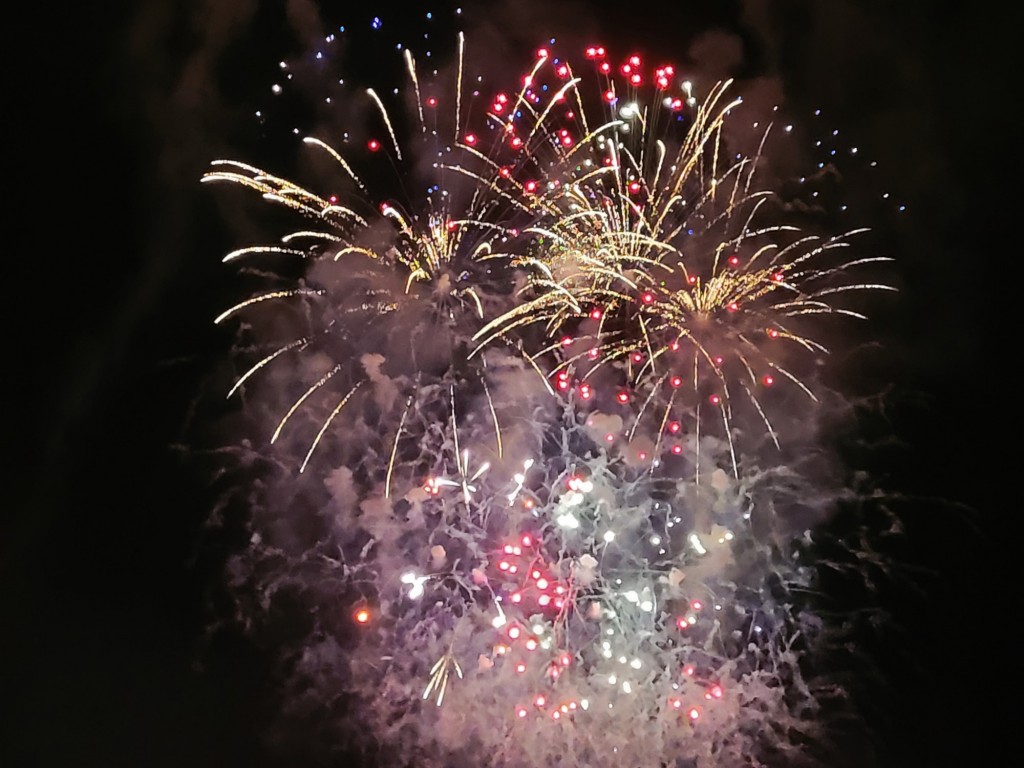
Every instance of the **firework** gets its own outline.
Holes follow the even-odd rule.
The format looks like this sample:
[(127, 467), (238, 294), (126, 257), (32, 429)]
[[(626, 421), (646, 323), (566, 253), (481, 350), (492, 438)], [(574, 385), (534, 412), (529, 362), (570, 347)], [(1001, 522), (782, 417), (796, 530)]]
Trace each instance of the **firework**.
[[(699, 102), (670, 64), (650, 70), (634, 55), (615, 70), (601, 47), (587, 49), (596, 84), (545, 48), (515, 89), (495, 91), (486, 103), (487, 126), (469, 125), (461, 42), (444, 127), (431, 121), (442, 100), (405, 53), (410, 115), (398, 121), (375, 90), (362, 94), (380, 133), (339, 149), (317, 138), (305, 142), (333, 168), (342, 191), (323, 195), (245, 163), (218, 161), (204, 179), (242, 186), (305, 220), (278, 243), (237, 249), (225, 261), (300, 260), (299, 277), (281, 278), (220, 314), (218, 323), (241, 317), (243, 338), (272, 330), (276, 338), (234, 383), (232, 395), (296, 357), (302, 380), (285, 382), (270, 441), (302, 431), (300, 472), (334, 432), (321, 483), (303, 479), (312, 502), (294, 503), (294, 479), (253, 514), (244, 599), (269, 627), (292, 594), (310, 620), (289, 675), (299, 716), (310, 702), (354, 701), (337, 733), (384, 765), (519, 765), (750, 764), (762, 752), (811, 733), (815, 697), (802, 680), (793, 643), (803, 628), (786, 598), (766, 587), (769, 575), (802, 578), (778, 553), (796, 533), (783, 518), (788, 504), (814, 505), (785, 471), (741, 472), (732, 435), (745, 407), (778, 445), (763, 392), (778, 379), (815, 398), (790, 350), (813, 359), (827, 351), (814, 334), (821, 315), (860, 315), (837, 301), (845, 293), (886, 287), (847, 277), (877, 259), (833, 260), (855, 232), (824, 240), (782, 221), (775, 196), (754, 186), (765, 137), (747, 155), (731, 152), (727, 126), (740, 105), (723, 82)], [(382, 157), (407, 181), (429, 166), (425, 194), (406, 199), (376, 193)], [(661, 457), (692, 451), (698, 480)], [(760, 507), (771, 521), (756, 535), (750, 518)]]
[[(371, 604), (362, 642), (336, 661), (351, 670), (344, 686), (362, 701), (357, 722), (372, 725), (360, 738), (390, 746), (395, 764), (410, 760), (425, 764), (469, 765), (485, 749), (484, 764), (514, 765), (655, 763), (680, 755), (711, 764), (740, 764), (741, 755), (754, 747), (739, 724), (761, 729), (770, 720), (807, 733), (801, 713), (813, 709), (813, 699), (790, 689), (785, 703), (777, 663), (786, 658), (793, 617), (765, 591), (748, 522), (757, 481), (738, 486), (720, 469), (707, 485), (630, 470), (614, 459), (596, 452), (586, 429), (567, 414), (560, 428), (537, 423), (534, 435), (543, 452), (543, 461), (526, 461), (512, 477), (481, 471), (470, 459), (463, 462), (464, 475), (437, 479), (403, 498), (409, 508), (399, 535), (385, 519), (359, 520), (373, 535), (375, 553), (352, 559), (352, 580), (374, 572), (371, 591), (357, 602)], [(317, 660), (322, 640), (312, 639), (306, 655)], [(470, 498), (464, 498), (465, 479), (474, 478)], [(304, 681), (314, 671), (302, 666), (297, 676)], [(467, 441), (482, 437), (479, 429), (464, 435)], [(748, 549), (745, 556), (734, 551), (738, 541)], [(319, 695), (332, 696), (332, 681)]]
[[(454, 372), (464, 364), (470, 336), (483, 322), (485, 311), (508, 292), (508, 263), (499, 247), (510, 235), (503, 221), (506, 202), (449, 170), (462, 153), (454, 138), (468, 135), (463, 114), (463, 39), (458, 37), (458, 69), (445, 105), (442, 78), (422, 84), (412, 53), (404, 52), (408, 97), (414, 101), (407, 147), (384, 100), (371, 88), (362, 93), (384, 139), (372, 136), (359, 145), (347, 140), (343, 151), (314, 136), (303, 140), (334, 171), (325, 175), (341, 189), (335, 194), (322, 193), (249, 164), (231, 160), (216, 160), (202, 181), (230, 183), (258, 193), (268, 204), (287, 208), (301, 219), (302, 227), (283, 235), (280, 243), (246, 246), (226, 254), (224, 262), (258, 262), (266, 275), (265, 259), (294, 259), (302, 262), (298, 285), (257, 293), (222, 312), (214, 322), (245, 317), (245, 328), (271, 327), (266, 334), (280, 337), (282, 327), (301, 327), (294, 337), (272, 342), (260, 337), (255, 346), (268, 350), (239, 377), (228, 393), (229, 398), (265, 369), (297, 356), (326, 360), (318, 377), (300, 387), (273, 430), (270, 442), (275, 443), (299, 414), (308, 409), (312, 436), (298, 471), (304, 471), (316, 449), (343, 408), (389, 375), (402, 380), (409, 393), (391, 450), (385, 481), (388, 494), (408, 412), (432, 385), (451, 396), (450, 409), (455, 409), (455, 389), (468, 387), (491, 403), (482, 364), (471, 371)], [(496, 412), (490, 404), (496, 454), (501, 455), (501, 433)], [(270, 321), (261, 321), (258, 312), (277, 312)], [(417, 195), (409, 190), (413, 182), (426, 191)], [(290, 279), (272, 271), (271, 278), (278, 282)], [(434, 158), (424, 173), (423, 158)]]
[(864, 316), (841, 303), (845, 296), (860, 291), (892, 290), (886, 285), (857, 278), (864, 268), (889, 259), (841, 256), (861, 229), (823, 238), (789, 222), (776, 195), (754, 185), (769, 130), (749, 154), (731, 152), (726, 134), (727, 123), (740, 110), (742, 98), (729, 98), (730, 82), (718, 83), (700, 103), (670, 64), (649, 70), (637, 54), (613, 68), (602, 46), (587, 48), (588, 66), (583, 76), (545, 47), (511, 108), (490, 114), (509, 138), (495, 187), (508, 175), (514, 188), (525, 190), (534, 221), (522, 231), (533, 243), (517, 263), (532, 274), (522, 302), (483, 326), (474, 337), (480, 346), (539, 323), (549, 341), (534, 357), (556, 356), (552, 368), (558, 388), (589, 401), (600, 388), (633, 413), (625, 436), (630, 443), (639, 432), (656, 434), (649, 461), (666, 450), (678, 452), (682, 435), (693, 434), (693, 447), (699, 454), (702, 432), (714, 432), (728, 441), (733, 473), (739, 476), (733, 435), (736, 411), (742, 408), (779, 447), (779, 435), (764, 404), (776, 383), (790, 386), (812, 401), (817, 398), (801, 372), (828, 349), (817, 338), (820, 315)]

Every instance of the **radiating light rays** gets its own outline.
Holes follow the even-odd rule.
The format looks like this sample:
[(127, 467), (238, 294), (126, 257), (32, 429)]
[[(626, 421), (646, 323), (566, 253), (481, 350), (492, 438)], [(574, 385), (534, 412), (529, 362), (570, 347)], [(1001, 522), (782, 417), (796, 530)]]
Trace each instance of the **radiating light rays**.
[[(415, 97), (412, 132), (391, 116), (387, 94), (366, 88), (361, 94), (386, 135), (384, 145), (374, 138), (361, 147), (346, 141), (337, 146), (311, 135), (302, 142), (325, 159), (323, 178), (337, 177), (338, 194), (323, 193), (257, 166), (233, 160), (215, 160), (201, 180), (205, 183), (226, 183), (256, 192), (268, 203), (297, 213), (302, 224), (281, 237), (280, 243), (251, 245), (234, 249), (223, 258), (226, 263), (269, 262), (275, 259), (301, 259), (305, 273), (299, 285), (257, 294), (235, 304), (216, 317), (216, 324), (252, 311), (272, 320), (275, 306), (301, 298), (307, 302), (299, 308), (306, 328), (299, 337), (262, 340), (274, 350), (249, 367), (229, 391), (234, 395), (257, 375), (289, 358), (302, 376), (302, 356), (326, 355), (333, 363), (325, 374), (323, 367), (290, 399), (269, 440), (277, 443), (286, 428), (296, 429), (294, 416), (303, 408), (320, 408), (338, 386), (352, 387), (329, 412), (299, 467), (304, 471), (329, 426), (359, 387), (361, 349), (376, 339), (379, 347), (362, 351), (382, 355), (396, 380), (421, 380), (420, 360), (429, 360), (433, 376), (447, 377), (445, 370), (460, 363), (459, 339), (469, 339), (495, 301), (509, 289), (502, 276), (511, 264), (500, 244), (511, 236), (505, 218), (508, 203), (495, 199), (489, 190), (447, 170), (465, 153), (450, 141), (468, 133), (463, 98), (464, 39), (459, 34), (457, 76), (446, 112), (436, 106), (445, 83), (423, 82), (411, 50), (403, 51), (409, 91)], [(485, 363), (476, 360), (468, 389), (481, 389), (493, 427), (499, 459), (502, 452), (501, 427), (486, 379)], [(399, 443), (408, 432), (405, 410), (394, 436), (384, 483), (386, 497), (391, 495)], [(418, 384), (410, 397), (417, 405), (425, 390)], [(419, 328), (426, 341), (414, 339), (412, 328)], [(354, 329), (361, 326), (369, 332), (363, 339)], [(273, 275), (263, 266), (258, 274)], [(414, 186), (427, 191), (410, 193)]]
[(225, 397), (229, 398), (255, 373), (280, 355), (303, 344), (308, 343), (309, 338), (299, 338), (282, 346), (270, 354), (264, 357), (251, 367), (240, 377), (236, 381)]
[[(460, 36), (453, 120), (437, 121), (436, 85), (405, 49), (410, 113), (392, 121), (390, 91), (358, 92), (377, 135), (336, 144), (306, 141), (339, 194), (316, 193), (246, 164), (218, 164), (209, 177), (253, 191), (302, 222), (278, 244), (236, 248), (225, 260), (273, 283), (217, 319), (237, 318), (246, 362), (230, 393), (259, 384), (276, 407), (267, 430), (278, 451), (297, 449), (305, 479), (280, 477), (272, 515), (254, 514), (250, 550), (271, 575), (262, 594), (293, 592), (315, 619), (296, 649), (302, 701), (351, 699), (355, 716), (345, 720), (377, 750), (386, 742), (402, 764), (504, 761), (526, 764), (662, 764), (678, 759), (741, 764), (766, 717), (790, 734), (791, 700), (813, 699), (799, 676), (760, 687), (759, 675), (781, 660), (768, 644), (787, 635), (762, 617), (789, 618), (765, 579), (792, 574), (773, 548), (789, 531), (755, 532), (751, 512), (784, 526), (777, 480), (800, 467), (766, 469), (743, 441), (784, 444), (787, 428), (817, 396), (813, 368), (836, 341), (821, 329), (828, 315), (864, 316), (845, 295), (886, 287), (860, 275), (882, 259), (850, 257), (857, 231), (825, 238), (788, 220), (775, 195), (754, 182), (768, 134), (755, 137), (751, 154), (737, 157), (726, 130), (741, 104), (722, 83), (700, 105), (667, 65), (654, 70), (655, 89), (636, 84), (650, 74), (630, 57), (626, 85), (618, 74), (595, 78), (545, 51), (514, 89), (464, 93)], [(387, 174), (413, 167), (429, 176), (429, 193), (411, 196)], [(486, 111), (494, 131), (461, 121)]]
[[(813, 386), (789, 364), (788, 344), (813, 358), (827, 353), (826, 345), (816, 339), (815, 315), (864, 316), (837, 300), (856, 291), (892, 290), (884, 283), (854, 278), (857, 270), (889, 260), (881, 257), (843, 259), (838, 255), (862, 229), (823, 238), (787, 221), (771, 190), (755, 188), (755, 172), (762, 164), (770, 129), (763, 131), (751, 155), (735, 154), (724, 134), (743, 99), (730, 97), (731, 82), (719, 82), (698, 105), (688, 81), (675, 96), (671, 66), (655, 69), (654, 88), (643, 90), (638, 56), (629, 58), (629, 83), (623, 87), (598, 55), (602, 79), (575, 74), (569, 62), (542, 51), (513, 103), (524, 108), (491, 114), (518, 153), (515, 161), (488, 157), (492, 185), (515, 197), (533, 217), (521, 234), (532, 245), (514, 260), (529, 276), (520, 301), (482, 326), (474, 335), (478, 351), (497, 340), (541, 328), (548, 341), (534, 349), (531, 358), (539, 361), (553, 354), (560, 384), (589, 382), (598, 371), (617, 369), (640, 406), (628, 435), (631, 440), (647, 412), (656, 413), (650, 432), (666, 421), (673, 406), (682, 408), (728, 441), (733, 473), (739, 475), (733, 436), (734, 399), (741, 394), (776, 447), (780, 438), (763, 400), (766, 389), (779, 381), (789, 382), (814, 401)], [(597, 109), (593, 92), (602, 93)]]
[(346, 404), (362, 383), (360, 382), (355, 385), (338, 403), (334, 409), (324, 421), (321, 427), (304, 458), (299, 469), (300, 473), (304, 472), (309, 460), (323, 436), (334, 419)]
[(220, 324), (229, 317), (242, 310), (257, 304), (283, 298), (288, 298), (294, 296), (310, 296), (323, 295), (325, 291), (318, 289), (289, 289), (291, 290), (275, 291), (265, 294), (258, 295), (243, 301), (229, 308), (216, 317), (214, 321), (215, 324)]
[(385, 478), (385, 498), (391, 498), (391, 480), (393, 475), (400, 442), (405, 424), (415, 399), (414, 396), (409, 396), (406, 400), (406, 404), (401, 416), (392, 445)]
[(430, 670), (430, 678), (422, 694), (422, 699), (426, 701), (432, 694), (436, 696), (435, 703), (438, 708), (442, 705), (452, 670), (454, 670), (458, 678), (463, 679), (463, 672), (455, 656), (451, 647), (438, 659)]
[(278, 424), (270, 440), (272, 444), (277, 440), (280, 435), (281, 431), (287, 422), (303, 403), (316, 391), (325, 384), (336, 374), (343, 368), (340, 364), (335, 366), (304, 392), (293, 404), (288, 410)]

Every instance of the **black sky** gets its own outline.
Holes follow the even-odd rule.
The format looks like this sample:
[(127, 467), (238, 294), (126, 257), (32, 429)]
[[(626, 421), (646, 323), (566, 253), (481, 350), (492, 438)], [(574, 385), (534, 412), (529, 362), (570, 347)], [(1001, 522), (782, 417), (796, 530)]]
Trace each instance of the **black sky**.
[[(228, 538), (200, 534), (216, 495), (200, 471), (209, 467), (175, 446), (213, 444), (211, 421), (222, 415), (211, 381), (231, 340), (209, 322), (226, 304), (233, 278), (218, 259), (238, 242), (198, 180), (210, 158), (258, 150), (249, 118), (297, 30), (307, 27), (299, 3), (116, 2), (41, 6), (33, 23), (8, 25), (5, 172), (7, 233), (4, 352), (7, 494), (0, 547), (4, 604), (0, 627), (0, 690), (9, 713), (0, 723), (0, 765), (284, 766), (257, 739), (275, 709), (269, 657), (237, 640), (203, 646), (208, 600)], [(981, 764), (1009, 745), (1018, 662), (1010, 651), (1020, 579), (1015, 573), (1018, 392), (1015, 383), (1018, 293), (1009, 280), (1018, 252), (1016, 49), (1022, 14), (993, 3), (787, 1), (743, 4), (711, 1), (627, 14), (636, 4), (590, 3), (583, 15), (598, 33), (668, 52), (692, 30), (720, 29), (742, 39), (745, 73), (778, 76), (792, 106), (821, 106), (877, 156), (887, 183), (909, 206), (904, 217), (881, 216), (881, 236), (898, 263), (901, 296), (879, 310), (870, 328), (884, 343), (863, 379), (866, 390), (883, 380), (891, 385), (889, 425), (902, 446), (859, 458), (891, 489), (936, 500), (907, 505), (905, 558), (927, 575), (924, 595), (897, 592), (885, 598), (894, 626), (875, 653), (894, 690), (881, 729), (886, 766)], [(397, 26), (402, 17), (384, 4), (358, 11), (324, 10), (325, 23), (345, 22), (362, 34), (371, 11)], [(524, 45), (539, 41), (528, 21), (544, 14), (524, 12)]]

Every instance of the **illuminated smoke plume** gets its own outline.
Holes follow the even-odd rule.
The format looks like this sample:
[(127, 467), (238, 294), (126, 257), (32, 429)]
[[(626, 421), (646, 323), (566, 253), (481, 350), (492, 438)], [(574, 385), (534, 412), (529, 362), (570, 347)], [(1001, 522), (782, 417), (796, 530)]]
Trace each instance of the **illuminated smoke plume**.
[[(217, 160), (203, 180), (240, 186), (299, 222), (278, 241), (239, 248), (226, 257), (264, 285), (227, 308), (216, 322), (237, 325), (240, 370), (230, 396), (245, 396), (259, 434), (252, 483), (235, 491), (248, 505), (249, 546), (230, 561), (228, 575), (239, 624), (276, 651), (286, 691), (278, 737), (290, 754), (357, 753), (373, 765), (618, 766), (807, 765), (830, 759), (822, 706), (836, 691), (804, 669), (821, 624), (794, 596), (813, 576), (798, 554), (832, 502), (827, 453), (816, 443), (822, 400), (833, 397), (816, 379), (827, 358), (822, 320), (860, 318), (851, 294), (887, 288), (869, 275), (881, 259), (857, 252), (855, 230), (826, 234), (758, 180), (775, 138), (787, 130), (747, 111), (729, 82), (698, 89), (675, 66), (590, 46), (579, 54), (544, 47), (525, 70), (493, 85), (472, 74), (459, 37), (454, 65), (438, 73), (405, 52), (403, 85), (396, 94), (346, 91), (345, 105), (362, 104), (362, 121), (336, 143), (314, 135), (304, 141), (320, 161), (323, 192), (245, 162)], [(728, 127), (741, 117), (759, 125), (750, 141)]]

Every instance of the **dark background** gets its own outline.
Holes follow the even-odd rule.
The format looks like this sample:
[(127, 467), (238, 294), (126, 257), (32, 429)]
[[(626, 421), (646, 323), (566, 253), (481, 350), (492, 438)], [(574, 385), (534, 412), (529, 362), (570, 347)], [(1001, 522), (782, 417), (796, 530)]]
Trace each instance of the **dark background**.
[[(193, 449), (216, 444), (214, 422), (229, 411), (219, 404), (217, 369), (231, 339), (210, 323), (231, 294), (232, 276), (219, 257), (239, 242), (197, 180), (212, 157), (259, 157), (250, 117), (304, 24), (300, 3), (133, 3), (40, 5), (33, 21), (5, 25), (5, 198), (4, 311), (7, 331), (0, 358), (7, 411), (0, 623), (0, 695), (8, 712), (0, 721), (0, 762), (6, 765), (296, 765), (270, 757), (258, 739), (276, 709), (270, 658), (236, 638), (203, 642), (220, 562), (232, 539), (202, 528), (217, 495)], [(896, 439), (890, 449), (855, 455), (885, 488), (914, 499), (899, 507), (906, 533), (900, 554), (923, 590), (895, 589), (877, 597), (890, 616), (887, 628), (864, 640), (886, 685), (873, 717), (883, 766), (980, 765), (1009, 748), (1019, 654), (1011, 653), (1020, 580), (1011, 566), (1017, 548), (1012, 526), (1019, 398), (1015, 375), (1018, 290), (1010, 274), (1019, 254), (1015, 36), (1024, 18), (1000, 4), (924, 2), (709, 2), (672, 9), (592, 2), (578, 20), (600, 35), (660, 51), (686, 50), (694, 32), (717, 27), (743, 39), (746, 73), (768, 72), (782, 79), (791, 107), (821, 105), (878, 157), (886, 180), (909, 207), (903, 219), (879, 213), (882, 240), (897, 259), (901, 296), (878, 311), (868, 332), (883, 341), (878, 356), (853, 389), (889, 386), (885, 426)], [(417, 27), (385, 4), (358, 10), (325, 4), (323, 22), (367, 33), (372, 13), (394, 27)], [(544, 40), (537, 15), (519, 9), (524, 46)], [(508, 11), (483, 2), (466, 6), (475, 19)]]

